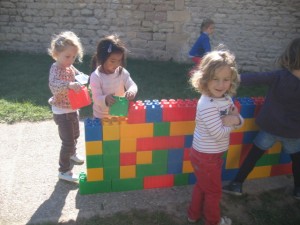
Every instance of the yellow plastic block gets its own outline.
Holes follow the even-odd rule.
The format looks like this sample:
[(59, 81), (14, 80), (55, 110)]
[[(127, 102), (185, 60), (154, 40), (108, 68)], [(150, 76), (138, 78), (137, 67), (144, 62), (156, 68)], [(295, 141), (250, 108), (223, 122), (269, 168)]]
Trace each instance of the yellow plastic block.
[(104, 118), (103, 121), (103, 139), (104, 141), (109, 140), (119, 140), (120, 138), (120, 127), (119, 122), (117, 118), (113, 118), (109, 119), (108, 118)]
[(88, 141), (90, 142), (85, 142), (86, 148), (86, 155), (101, 155), (103, 154), (102, 147), (102, 141)]
[(87, 171), (87, 181), (102, 181), (103, 179), (103, 168), (88, 168)]
[(270, 176), (271, 172), (271, 170), (272, 166), (258, 166), (260, 167), (255, 167), (252, 171), (248, 176), (247, 179), (261, 178), (268, 177)]
[(281, 152), (282, 148), (282, 146), (280, 142), (276, 142), (268, 151), (269, 154), (277, 154)]
[(230, 145), (227, 153), (226, 164), (226, 169), (230, 169), (239, 168), (240, 157), (241, 155), (242, 145)]
[(194, 171), (192, 165), (190, 161), (183, 161), (183, 166), (182, 173), (193, 173)]
[(248, 119), (244, 119), (244, 123), (243, 126), (238, 129), (233, 130), (232, 132), (242, 132), (251, 131), (255, 131), (259, 130), (259, 128), (255, 122), (255, 118), (246, 118)]
[(137, 152), (136, 164), (151, 164), (152, 162), (152, 151), (140, 151), (142, 152)]
[(135, 178), (136, 176), (136, 166), (134, 165), (129, 165), (127, 166), (120, 166), (120, 177), (121, 179), (130, 178)]
[(126, 152), (136, 152), (136, 139), (134, 138), (122, 138), (120, 141), (120, 151), (121, 153)]
[(153, 137), (153, 123), (143, 123), (139, 124), (121, 124), (120, 127), (120, 135), (121, 139), (126, 138), (136, 138), (149, 137)]
[(170, 136), (188, 135), (192, 135), (194, 133), (195, 125), (195, 121), (181, 121), (179, 122), (171, 122), (170, 125)]

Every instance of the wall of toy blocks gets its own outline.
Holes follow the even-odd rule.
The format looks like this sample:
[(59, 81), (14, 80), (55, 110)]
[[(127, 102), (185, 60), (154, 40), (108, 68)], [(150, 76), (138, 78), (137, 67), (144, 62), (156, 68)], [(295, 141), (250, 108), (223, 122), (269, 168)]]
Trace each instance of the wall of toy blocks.
[[(79, 180), (80, 194), (88, 194), (107, 192), (113, 192), (157, 188), (162, 188), (195, 183), (195, 178), (189, 156), (189, 152), (192, 144), (195, 121), (197, 99), (175, 100), (159, 100), (136, 101), (130, 104), (127, 117), (118, 117), (106, 118), (102, 120), (89, 118), (85, 120), (86, 171), (80, 174)], [(231, 133), (229, 150), (224, 154), (224, 161), (222, 175), (223, 181), (233, 179), (251, 147), (254, 138), (258, 132), (258, 128), (255, 123), (255, 118), (264, 100), (261, 96), (253, 98), (236, 98), (234, 101), (245, 121), (243, 127)], [(277, 143), (264, 154), (248, 177), (250, 179), (281, 175), (291, 173), (291, 164), (289, 156), (281, 151), (281, 145)]]

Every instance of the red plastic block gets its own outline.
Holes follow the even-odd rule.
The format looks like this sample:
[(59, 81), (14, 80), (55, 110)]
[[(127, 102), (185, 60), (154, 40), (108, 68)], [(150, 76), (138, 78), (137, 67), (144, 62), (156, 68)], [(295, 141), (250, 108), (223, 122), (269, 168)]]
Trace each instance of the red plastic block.
[(136, 165), (136, 153), (121, 153), (120, 156), (120, 166), (135, 165)]
[(234, 145), (243, 144), (243, 132), (234, 132), (230, 133), (230, 145)]
[(135, 102), (130, 102), (128, 112), (128, 118), (127, 123), (131, 124), (138, 123), (145, 123), (146, 121), (146, 109), (144, 103), (141, 101), (137, 101), (134, 103)]
[(136, 148), (137, 146), (137, 151), (141, 151), (158, 150), (163, 150), (175, 148), (183, 148), (184, 146), (184, 136), (161, 136), (157, 137), (141, 138), (137, 139), (137, 143)]
[(249, 152), (253, 145), (254, 144), (244, 144), (242, 147), (242, 149), (239, 162), (239, 165), (240, 167), (247, 156)]
[(185, 148), (184, 150), (183, 161), (190, 161), (190, 153), (192, 149), (193, 148)]
[(292, 174), (292, 163), (286, 163), (288, 164), (273, 165), (272, 167), (270, 176), (276, 176), (283, 175)]
[(144, 177), (144, 189), (159, 188), (171, 187), (174, 186), (174, 175), (170, 174), (169, 175), (153, 176)]

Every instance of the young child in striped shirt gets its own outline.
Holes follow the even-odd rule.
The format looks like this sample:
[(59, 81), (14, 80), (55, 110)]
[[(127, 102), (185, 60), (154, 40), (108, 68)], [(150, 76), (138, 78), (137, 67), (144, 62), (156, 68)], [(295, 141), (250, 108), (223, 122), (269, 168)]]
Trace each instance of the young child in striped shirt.
[(222, 191), (221, 180), (222, 162), (223, 164), (222, 156), (229, 146), (229, 140), (230, 132), (242, 125), (243, 120), (233, 103), (231, 96), (235, 94), (240, 80), (234, 55), (227, 50), (216, 50), (205, 55), (200, 64), (192, 73), (190, 80), (190, 84), (195, 88), (195, 90), (202, 94), (197, 104), (196, 123), (193, 139), (192, 149), (190, 154), (190, 158), (197, 180), (193, 190), (191, 202), (188, 211), (188, 221), (195, 224), (199, 219), (203, 218), (206, 225), (231, 225), (231, 220), (226, 217), (221, 217), (220, 208), (220, 203)]
[(110, 117), (109, 112), (109, 107), (115, 103), (113, 96), (127, 97), (127, 100), (132, 100), (135, 98), (138, 89), (136, 83), (132, 79), (128, 71), (124, 67), (125, 63), (125, 59), (126, 49), (124, 45), (120, 39), (115, 35), (111, 35), (101, 39), (97, 47), (97, 51), (95, 55), (92, 60), (92, 66), (94, 71), (90, 77), (90, 85), (92, 93), (93, 103), (93, 116), (100, 119)]

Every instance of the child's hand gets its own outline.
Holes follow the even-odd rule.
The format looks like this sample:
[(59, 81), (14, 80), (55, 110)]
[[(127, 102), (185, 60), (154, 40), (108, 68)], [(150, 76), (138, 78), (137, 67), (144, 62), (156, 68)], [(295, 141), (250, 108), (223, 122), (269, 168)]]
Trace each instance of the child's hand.
[(229, 110), (228, 116), (229, 115), (239, 115), (238, 108), (234, 105), (232, 105)]
[(134, 93), (130, 92), (125, 92), (125, 96), (128, 101), (129, 99), (129, 101), (134, 99), (135, 96)]
[(73, 89), (75, 92), (79, 92), (81, 89), (81, 84), (77, 82), (70, 82), (68, 86), (69, 89)]
[(108, 107), (109, 107), (115, 103), (115, 98), (114, 100), (113, 94), (109, 94), (111, 95), (107, 95), (105, 98), (105, 102)]
[(221, 119), (223, 123), (224, 126), (229, 126), (227, 127), (235, 126), (239, 125), (241, 123), (240, 119), (238, 115), (225, 115), (227, 116), (223, 116)]

